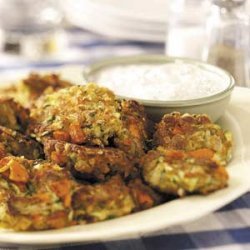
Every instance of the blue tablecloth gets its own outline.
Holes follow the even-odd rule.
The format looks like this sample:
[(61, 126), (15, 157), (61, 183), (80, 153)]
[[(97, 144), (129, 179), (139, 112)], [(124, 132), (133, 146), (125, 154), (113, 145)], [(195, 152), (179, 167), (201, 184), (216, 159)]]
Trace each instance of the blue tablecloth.
[[(194, 222), (165, 229), (143, 237), (134, 237), (130, 239), (117, 241), (101, 242), (84, 245), (74, 245), (56, 246), (55, 249), (71, 250), (76, 249), (101, 250), (130, 250), (134, 249), (138, 250), (181, 249), (223, 249), (227, 250), (250, 249), (250, 193), (247, 193), (230, 204), (217, 211)], [(138, 42), (132, 42), (109, 39), (77, 29), (72, 29), (67, 31), (69, 40), (69, 48), (78, 56), (65, 58), (50, 58), (49, 60), (31, 61), (18, 57), (9, 57), (3, 54), (0, 58), (0, 74), (10, 73), (17, 69), (35, 69), (49, 67), (55, 67), (67, 64), (80, 64), (84, 65), (102, 58), (121, 55), (128, 55), (142, 53), (154, 53), (159, 54), (164, 52), (164, 44), (154, 44)], [(11, 247), (3, 246), (0, 249), (37, 249), (37, 247)], [(46, 249), (43, 246), (38, 249)]]

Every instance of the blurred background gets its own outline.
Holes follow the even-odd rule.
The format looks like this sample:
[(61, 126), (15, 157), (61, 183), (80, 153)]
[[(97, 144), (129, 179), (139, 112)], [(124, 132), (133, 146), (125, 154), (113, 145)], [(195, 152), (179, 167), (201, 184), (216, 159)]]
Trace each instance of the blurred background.
[[(165, 54), (173, 56), (188, 57), (210, 62), (225, 68), (237, 76), (236, 64), (249, 69), (250, 30), (249, 26), (250, 6), (250, 1), (240, 0), (177, 0), (173, 1), (167, 0), (0, 0), (0, 70), (29, 67), (33, 68), (58, 66), (66, 64), (87, 64), (100, 59), (114, 56), (147, 53)], [(224, 58), (224, 55), (230, 55), (230, 58)], [(248, 76), (241, 81), (247, 81)]]
[(44, 65), (60, 63), (83, 63), (103, 57), (116, 56), (114, 55), (141, 53), (148, 49), (148, 52), (163, 52), (165, 36), (168, 4), (165, 0), (148, 1), (137, 0), (139, 1), (125, 0), (116, 1), (108, 0), (45, 0), (41, 1), (33, 0), (0, 0), (0, 26), (1, 30), (0, 39), (0, 47), (1, 51), (0, 60), (0, 67), (6, 67), (10, 64), (20, 67), (30, 63), (34, 63)]

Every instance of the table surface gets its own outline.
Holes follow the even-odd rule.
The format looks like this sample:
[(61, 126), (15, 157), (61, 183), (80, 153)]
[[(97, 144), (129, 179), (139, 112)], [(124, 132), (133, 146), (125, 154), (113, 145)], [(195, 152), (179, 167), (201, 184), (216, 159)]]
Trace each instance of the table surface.
[[(134, 249), (138, 250), (163, 249), (223, 249), (227, 250), (250, 249), (250, 192), (247, 193), (230, 204), (217, 211), (194, 222), (168, 228), (143, 237), (134, 237), (130, 239), (117, 241), (103, 242), (81, 245), (63, 245), (54, 247), (50, 248), (56, 249), (71, 250), (76, 249), (99, 250), (113, 250), (117, 249), (121, 250)], [(76, 64), (85, 65), (103, 58), (107, 58), (115, 56), (130, 55), (144, 53), (164, 54), (164, 45), (160, 44), (137, 42), (133, 42), (109, 39), (78, 29), (69, 29), (67, 33), (69, 40), (69, 49), (75, 56), (62, 57), (58, 58), (50, 58), (49, 60), (31, 61), (19, 57), (0, 54), (0, 74), (11, 73), (15, 70), (19, 69), (32, 70), (55, 67), (67, 64)], [(49, 248), (30, 246), (10, 247), (1, 245), (0, 249), (49, 249)]]

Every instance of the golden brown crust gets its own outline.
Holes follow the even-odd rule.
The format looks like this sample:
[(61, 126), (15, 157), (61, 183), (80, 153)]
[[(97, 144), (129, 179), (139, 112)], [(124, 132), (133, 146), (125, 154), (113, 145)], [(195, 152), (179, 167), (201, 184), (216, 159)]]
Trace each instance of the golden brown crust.
[(76, 145), (68, 143), (61, 141), (51, 140), (47, 140), (44, 144), (44, 148), (47, 159), (63, 167), (66, 167), (72, 171), (73, 175), (81, 179), (91, 181), (103, 181), (112, 176), (113, 175), (120, 174), (124, 178), (136, 175), (137, 169), (133, 166), (133, 162), (129, 161), (125, 153), (119, 149), (111, 148), (98, 148), (83, 146)]
[(37, 138), (41, 139), (48, 137), (58, 140), (69, 141), (69, 142), (81, 145), (82, 144), (98, 146), (106, 146), (109, 142), (108, 140), (116, 134), (122, 125), (119, 118), (118, 104), (115, 101), (114, 95), (110, 92), (92, 85), (88, 85), (88, 87), (80, 86), (74, 86), (70, 88), (61, 90), (53, 94), (44, 96), (37, 102), (35, 107), (31, 111), (31, 118), (33, 123), (31, 127)]
[(0, 160), (0, 186), (8, 193), (8, 197), (5, 201), (1, 203), (2, 213), (0, 220), (0, 224), (4, 226), (18, 231), (35, 230), (41, 230), (65, 227), (74, 224), (73, 219), (69, 217), (72, 212), (71, 205), (71, 197), (77, 185), (67, 170), (61, 168), (57, 165), (47, 162), (42, 161), (38, 162), (34, 161), (29, 161), (23, 158), (10, 156)]
[(31, 107), (34, 101), (38, 99), (41, 95), (48, 93), (51, 93), (58, 90), (62, 88), (68, 87), (72, 85), (70, 82), (61, 79), (59, 75), (55, 74), (48, 74), (42, 75), (35, 73), (31, 73), (28, 77), (24, 79), (17, 84), (4, 88), (1, 89), (0, 94), (1, 97), (8, 97), (12, 98), (17, 102), (21, 104), (26, 107)]
[[(35, 107), (31, 111), (31, 120), (30, 131), (35, 135), (38, 140), (43, 140), (43, 138), (49, 138), (69, 142), (80, 145), (94, 146), (103, 147), (108, 146), (120, 148), (132, 158), (140, 156), (144, 153), (144, 147), (146, 136), (145, 126), (146, 118), (141, 120), (138, 118), (143, 116), (143, 107), (133, 102), (133, 108), (131, 104), (125, 105), (126, 101), (121, 102), (117, 101), (113, 93), (105, 88), (101, 88), (94, 84), (89, 84), (85, 86), (74, 86), (70, 88), (64, 89), (50, 95), (46, 95), (37, 102)], [(133, 109), (133, 113), (128, 114), (128, 111)]]
[(121, 133), (120, 136), (116, 137), (114, 141), (115, 145), (122, 150), (133, 157), (138, 158), (145, 154), (146, 147), (145, 143), (148, 138), (148, 122), (146, 114), (144, 109), (142, 105), (141, 105), (135, 101), (131, 100), (122, 100), (121, 103), (121, 119), (123, 123), (124, 128), (127, 128), (126, 133)]
[(139, 180), (133, 180), (127, 185), (120, 175), (113, 176), (106, 182), (92, 184), (84, 182), (78, 183), (72, 177), (70, 173), (66, 168), (62, 168), (55, 164), (45, 161), (33, 161), (18, 157), (9, 156), (0, 160), (0, 205), (2, 213), (0, 217), (0, 224), (5, 227), (20, 231), (55, 229), (73, 225), (101, 221), (122, 216), (137, 211), (151, 207), (158, 204), (158, 197), (153, 190), (148, 187)]
[(211, 120), (205, 115), (191, 115), (187, 114), (183, 115), (177, 112), (172, 112), (174, 113), (164, 115), (162, 119), (156, 126), (156, 131), (154, 135), (154, 139), (155, 145), (159, 146), (163, 146), (167, 148), (178, 149), (182, 150), (185, 149), (187, 142), (186, 136), (191, 135), (197, 131), (199, 125), (211, 124)]
[(128, 188), (123, 181), (120, 176), (115, 176), (105, 183), (90, 185), (82, 185), (74, 194), (72, 198), (72, 205), (75, 212), (74, 214), (76, 221), (87, 222), (94, 222), (119, 217), (131, 213), (135, 207), (135, 204), (133, 199)]
[(27, 136), (21, 134), (16, 131), (0, 126), (0, 159), (8, 155), (20, 156), (24, 156), (26, 158), (31, 160), (40, 159), (44, 157), (42, 146), (37, 142), (31, 138)]
[(146, 182), (154, 188), (164, 193), (171, 194), (178, 196), (182, 196), (194, 193), (207, 194), (216, 190), (223, 188), (227, 186), (228, 175), (226, 169), (213, 160), (213, 151), (206, 149), (186, 152), (181, 150), (170, 150), (160, 147), (158, 149), (150, 151), (141, 159), (141, 163), (143, 170), (143, 176)]
[(29, 117), (29, 110), (23, 107), (12, 99), (10, 98), (0, 98), (0, 115), (1, 113), (0, 120), (0, 125), (15, 130), (23, 132), (25, 132), (26, 129), (28, 125)]
[(46, 93), (51, 93), (51, 92), (59, 90), (59, 89), (69, 87), (73, 85), (69, 82), (61, 79), (58, 74), (54, 74), (40, 75), (35, 73), (31, 73), (28, 77), (23, 80), (23, 85), (28, 88), (30, 95), (31, 100), (35, 100), (42, 95)]
[(163, 202), (163, 197), (149, 186), (142, 181), (142, 179), (138, 178), (131, 180), (128, 185), (131, 194), (135, 203), (135, 206), (134, 211), (139, 211), (143, 210), (148, 209), (159, 204)]
[(231, 159), (232, 155), (232, 137), (230, 132), (224, 132), (220, 126), (211, 122), (207, 115), (201, 114), (202, 115), (181, 114), (177, 112), (172, 113), (164, 115), (160, 123), (156, 125), (156, 131), (154, 135), (154, 144), (157, 146), (162, 146), (167, 149), (184, 150), (189, 151), (206, 148), (211, 149), (215, 153), (214, 157), (218, 162), (220, 164), (225, 165)]

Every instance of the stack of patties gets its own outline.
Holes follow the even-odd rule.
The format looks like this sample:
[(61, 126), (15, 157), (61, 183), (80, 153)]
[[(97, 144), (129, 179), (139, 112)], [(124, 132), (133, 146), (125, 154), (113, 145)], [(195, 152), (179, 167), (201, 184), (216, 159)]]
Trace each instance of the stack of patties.
[[(39, 230), (55, 228), (110, 219), (152, 207), (161, 202), (161, 196), (150, 187), (146, 185), (141, 177), (141, 172), (138, 166), (139, 159), (145, 154), (147, 136), (147, 120), (142, 106), (133, 101), (118, 101), (112, 92), (93, 84), (89, 84), (85, 86), (74, 86), (68, 87), (69, 83), (62, 85), (59, 76), (42, 76), (32, 75), (22, 83), (28, 90), (25, 106), (30, 107), (30, 110), (23, 107), (12, 100), (7, 102), (16, 103), (7, 106), (10, 117), (6, 116), (2, 125), (19, 130), (19, 132), (4, 127), (0, 129), (2, 133), (0, 148), (1, 158), (0, 165), (1, 207), (2, 211), (1, 222), (2, 226), (19, 230)], [(21, 97), (20, 88), (12, 88), (11, 95)], [(43, 83), (45, 87), (41, 87)]]
[(194, 115), (186, 114), (182, 115), (176, 112), (171, 114), (166, 114), (162, 119), (160, 123), (156, 125), (153, 141), (156, 148), (145, 155), (141, 160), (141, 165), (143, 169), (143, 176), (146, 182), (152, 187), (164, 193), (180, 196), (194, 193), (207, 194), (213, 191), (223, 188), (227, 186), (228, 176), (225, 166), (231, 158), (232, 154), (232, 138), (231, 133), (223, 131), (219, 125), (212, 123), (206, 115)]

